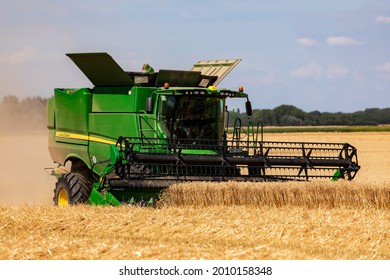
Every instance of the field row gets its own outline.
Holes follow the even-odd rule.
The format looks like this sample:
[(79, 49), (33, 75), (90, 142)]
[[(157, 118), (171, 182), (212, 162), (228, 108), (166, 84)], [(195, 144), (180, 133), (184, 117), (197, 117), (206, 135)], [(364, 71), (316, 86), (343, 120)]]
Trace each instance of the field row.
[(0, 207), (0, 259), (192, 259), (344, 259), (390, 259), (390, 212), (374, 209), (332, 208), (333, 209), (297, 207), (212, 206), (208, 207), (164, 207), (156, 209), (123, 206), (119, 207), (100, 207), (78, 206), (64, 209), (49, 207)]

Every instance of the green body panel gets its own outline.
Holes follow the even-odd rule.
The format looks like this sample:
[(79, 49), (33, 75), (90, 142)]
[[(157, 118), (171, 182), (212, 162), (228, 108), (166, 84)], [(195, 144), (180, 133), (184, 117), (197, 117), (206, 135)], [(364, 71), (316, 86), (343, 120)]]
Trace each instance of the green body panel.
[(92, 101), (92, 112), (95, 113), (121, 112), (130, 112), (134, 110), (134, 104), (132, 104), (132, 98), (130, 95), (118, 94), (94, 94)]
[(94, 172), (99, 174), (105, 166), (93, 163), (109, 159), (109, 144), (115, 144), (119, 136), (136, 137), (161, 137), (161, 132), (157, 133), (155, 118), (145, 114), (146, 99), (152, 95), (156, 88), (146, 88), (134, 87), (130, 90), (126, 87), (117, 87), (111, 92), (109, 87), (99, 87), (92, 90), (84, 88), (80, 89), (55, 89), (53, 98), (48, 100), (47, 117), (47, 126), (49, 130), (49, 151), (54, 162), (63, 164), (70, 159), (76, 158), (82, 160), (90, 169), (94, 164)]
[(117, 140), (119, 136), (130, 136), (134, 137), (138, 135), (135, 130), (138, 129), (138, 114), (132, 113), (90, 113), (90, 135), (98, 137), (106, 137), (115, 141)]
[(54, 162), (64, 165), (67, 160), (74, 158), (80, 159), (90, 166), (90, 162), (88, 152), (88, 136), (89, 127), (88, 123), (89, 113), (91, 109), (91, 102), (92, 96), (90, 90), (85, 88), (80, 89), (54, 89), (54, 97), (48, 100), (48, 108), (47, 123), (49, 131), (48, 135), (49, 137), (48, 142), (49, 152)]
[(152, 92), (156, 91), (156, 88), (149, 88), (135, 87), (131, 88), (125, 87), (101, 87), (93, 89), (93, 93), (94, 91), (92, 102), (92, 112), (100, 113), (117, 112), (138, 112), (145, 111), (146, 98), (151, 96)]
[(53, 131), (55, 128), (55, 99), (53, 98), (49, 98), (47, 102), (47, 128), (50, 130), (48, 131)]
[(121, 202), (116, 199), (111, 193), (107, 192), (105, 195), (105, 197), (99, 192), (94, 188), (93, 188), (91, 192), (89, 200), (90, 204), (95, 205), (100, 205), (105, 206), (110, 205), (117, 206), (121, 205)]
[(152, 96), (153, 92), (154, 92), (158, 89), (157, 88), (143, 87), (136, 87), (136, 86), (131, 89), (131, 101), (134, 106), (133, 112), (139, 112), (146, 111), (146, 100), (147, 98)]
[(91, 167), (91, 162), (89, 156), (88, 149), (88, 145), (81, 145), (70, 143), (75, 141), (69, 141), (68, 144), (65, 140), (61, 141), (56, 140), (55, 134), (55, 130), (49, 130), (48, 135), (49, 136), (48, 141), (48, 146), (49, 152), (53, 161), (62, 165), (65, 165), (66, 161), (73, 159), (80, 159), (89, 167)]
[[(137, 119), (137, 114), (131, 113), (91, 113), (90, 116), (89, 153), (90, 157), (94, 159), (95, 162), (103, 161), (109, 159), (110, 151), (110, 144), (115, 144), (118, 138), (125, 135), (131, 135), (138, 128)], [(94, 166), (94, 171), (99, 174), (103, 170), (104, 166), (98, 164)]]
[(92, 96), (89, 89), (84, 88), (73, 92), (70, 91), (69, 93), (65, 90), (63, 91), (56, 88), (54, 93), (55, 101), (55, 115), (57, 116), (55, 120), (55, 124), (57, 131), (71, 132), (83, 134), (88, 134), (88, 117), (91, 110), (91, 104)]

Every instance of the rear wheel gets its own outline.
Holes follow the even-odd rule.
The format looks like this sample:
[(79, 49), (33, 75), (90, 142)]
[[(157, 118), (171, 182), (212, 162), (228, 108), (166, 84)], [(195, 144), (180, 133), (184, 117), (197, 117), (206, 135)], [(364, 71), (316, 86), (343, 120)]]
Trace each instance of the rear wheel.
[(87, 203), (88, 202), (92, 186), (90, 182), (82, 175), (78, 173), (70, 173), (60, 176), (58, 180), (55, 187), (53, 200), (55, 205), (61, 206), (65, 206), (83, 203)]

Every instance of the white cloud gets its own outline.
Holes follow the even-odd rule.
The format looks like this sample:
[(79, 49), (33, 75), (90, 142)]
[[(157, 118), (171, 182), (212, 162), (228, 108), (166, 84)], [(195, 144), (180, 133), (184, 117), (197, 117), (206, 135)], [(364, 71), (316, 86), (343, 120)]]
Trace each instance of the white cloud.
[(270, 69), (264, 69), (257, 71), (256, 76), (253, 80), (258, 85), (265, 85), (274, 83), (278, 78), (279, 74), (279, 73), (274, 71)]
[(350, 73), (349, 69), (340, 63), (332, 64), (326, 67), (324, 67), (316, 63), (312, 62), (297, 68), (290, 71), (290, 77), (294, 78), (307, 79), (324, 79), (322, 78), (335, 79), (342, 78), (346, 76)]
[(331, 36), (333, 37), (328, 37), (326, 41), (328, 45), (335, 46), (356, 45), (360, 45), (364, 43), (350, 37), (342, 36)]
[(376, 67), (376, 68), (380, 73), (380, 77), (386, 80), (390, 80), (390, 61), (385, 62), (383, 65)]
[(390, 61), (388, 61), (383, 64), (383, 65), (376, 67), (377, 70), (384, 73), (389, 73), (390, 75)]
[(22, 64), (28, 62), (32, 60), (36, 57), (37, 53), (33, 48), (29, 47), (26, 47), (21, 49), (14, 51), (10, 53), (4, 53), (0, 54), (0, 62), (4, 62), (12, 64)]
[(374, 19), (376, 20), (374, 21), (386, 23), (390, 23), (390, 18), (388, 15), (387, 17), (383, 16), (378, 16)]
[(341, 78), (344, 77), (349, 74), (349, 71), (344, 65), (340, 64), (333, 64), (328, 67), (326, 73), (327, 73), (327, 77), (331, 79)]
[(315, 40), (311, 38), (303, 37), (299, 38), (298, 39), (297, 37), (296, 42), (302, 46), (307, 47), (311, 47), (315, 46), (318, 42)]
[(324, 72), (325, 71), (323, 67), (316, 63), (311, 62), (311, 63), (308, 64), (295, 69), (291, 71), (290, 72), (290, 76), (294, 78), (310, 78), (319, 79), (323, 76)]

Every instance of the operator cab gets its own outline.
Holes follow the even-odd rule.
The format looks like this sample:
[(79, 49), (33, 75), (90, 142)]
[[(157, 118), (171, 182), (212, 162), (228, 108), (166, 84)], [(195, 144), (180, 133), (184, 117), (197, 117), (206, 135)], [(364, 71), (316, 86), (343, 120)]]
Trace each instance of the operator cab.
[(167, 137), (183, 139), (204, 140), (221, 140), (223, 135), (225, 101), (223, 98), (199, 96), (179, 95), (160, 95), (158, 100), (157, 117), (158, 125)]

